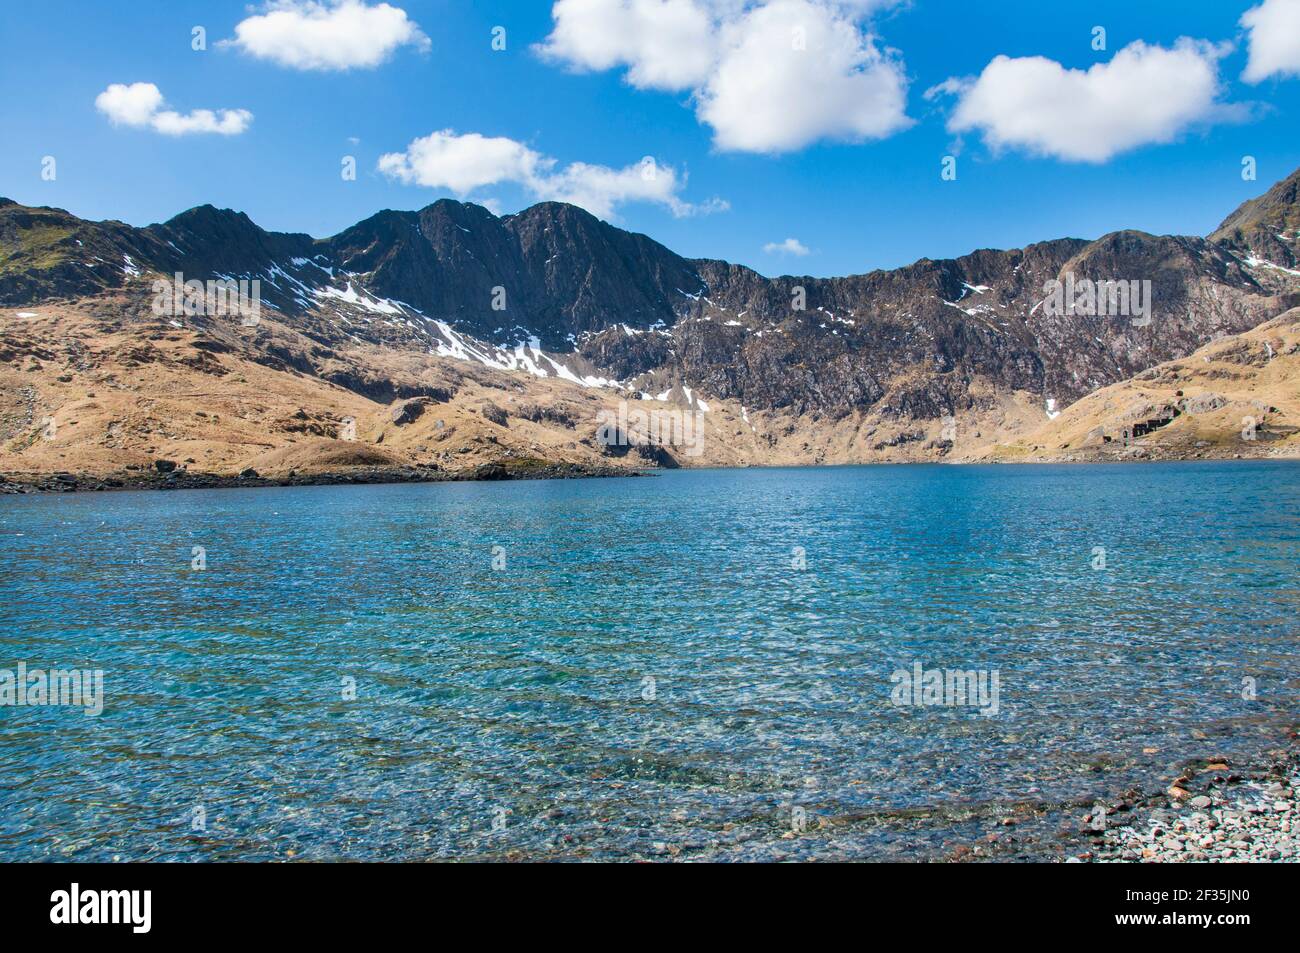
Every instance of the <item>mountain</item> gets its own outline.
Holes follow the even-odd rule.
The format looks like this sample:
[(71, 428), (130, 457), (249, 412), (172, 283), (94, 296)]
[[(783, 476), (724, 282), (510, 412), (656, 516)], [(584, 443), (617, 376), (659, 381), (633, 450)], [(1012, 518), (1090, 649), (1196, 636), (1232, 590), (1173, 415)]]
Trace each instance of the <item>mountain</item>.
[(1246, 202), (1227, 218), (1211, 236), (1210, 240), (1230, 249), (1236, 254), (1256, 262), (1270, 262), (1280, 270), (1294, 270), (1300, 266), (1300, 170), (1275, 185), (1263, 196)]
[[(568, 349), (577, 335), (599, 331), (618, 321), (642, 327), (672, 322), (679, 289), (699, 290), (699, 278), (690, 264), (645, 236), (622, 231), (573, 206), (547, 202), (499, 219), (480, 206), (442, 200), (416, 213), (384, 211), (328, 240), (338, 267), (365, 275), (365, 287), (378, 296), (408, 303), (427, 315), (434, 315), (477, 337), (497, 342), (536, 339), (549, 349)], [(505, 289), (504, 310), (493, 310), (495, 288)]]
[[(65, 211), (0, 201), (0, 307), (51, 309), (86, 335), (93, 317), (102, 333), (195, 334), (200, 365), (219, 353), (347, 391), (377, 406), (449, 389), (420, 381), (464, 377), (466, 365), (508, 391), (524, 376), (542, 405), (577, 387), (598, 403), (627, 398), (718, 413), (725, 451), (709, 459), (759, 463), (967, 457), (1030, 432), (1082, 398), (1225, 337), (1242, 334), (1300, 303), (1300, 171), (1234, 212), (1208, 238), (1116, 232), (1092, 241), (1066, 238), (840, 278), (765, 277), (745, 267), (715, 260), (683, 258), (648, 237), (618, 229), (573, 206), (548, 202), (500, 218), (478, 205), (442, 199), (417, 212), (382, 211), (330, 238), (264, 231), (242, 213), (202, 205), (148, 228), (79, 219)], [(241, 330), (229, 316), (161, 316), (151, 311), (153, 282), (178, 274), (187, 279), (260, 281), (263, 324)], [(1133, 282), (1140, 313), (1069, 313), (1051, 305), (1053, 281), (1073, 289), (1093, 283)], [(9, 313), (0, 324), (0, 352), (18, 365), (52, 351)], [(939, 435), (942, 421), (962, 421), (956, 441)], [(413, 362), (429, 362), (422, 378), (408, 375)]]
[(986, 456), (1000, 461), (1090, 461), (1272, 455), (1273, 448), (1295, 447), (1300, 430), (1300, 309), (1293, 309), (1245, 333), (1217, 339), (1185, 358), (1160, 364), (1126, 381), (1103, 388), (1075, 403), (1049, 422), (1009, 444), (992, 449)]

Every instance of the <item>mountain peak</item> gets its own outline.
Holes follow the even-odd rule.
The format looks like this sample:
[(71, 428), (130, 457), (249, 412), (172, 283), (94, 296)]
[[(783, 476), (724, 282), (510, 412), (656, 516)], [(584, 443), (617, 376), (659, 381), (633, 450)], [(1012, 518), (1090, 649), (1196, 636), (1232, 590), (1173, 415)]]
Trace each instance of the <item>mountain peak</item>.
[(552, 200), (548, 200), (534, 204), (509, 217), (516, 219), (539, 218), (550, 218), (563, 220), (605, 223), (592, 213), (578, 205)]
[(462, 212), (494, 218), (498, 217), (491, 210), (479, 204), (443, 197), (420, 209), (417, 214), (434, 213), (454, 213)]
[(1252, 239), (1266, 239), (1269, 235), (1276, 239), (1289, 233), (1292, 245), (1296, 242), (1296, 233), (1300, 228), (1300, 168), (1278, 182), (1263, 195), (1242, 204), (1209, 236), (1209, 240), (1225, 244), (1241, 245), (1244, 241), (1247, 248)]
[(245, 213), (226, 208), (218, 208), (211, 204), (202, 204), (179, 213), (163, 224), (170, 226), (190, 226), (212, 224), (220, 222), (237, 223), (241, 226), (248, 226), (257, 227)]

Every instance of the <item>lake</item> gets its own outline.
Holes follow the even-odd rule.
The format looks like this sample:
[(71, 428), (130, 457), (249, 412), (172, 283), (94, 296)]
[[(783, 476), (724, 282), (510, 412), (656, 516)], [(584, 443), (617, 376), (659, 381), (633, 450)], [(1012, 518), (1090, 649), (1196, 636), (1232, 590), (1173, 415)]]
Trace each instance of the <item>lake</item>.
[(917, 466), (675, 471), (634, 479), (121, 493), (0, 497), (0, 669), (102, 671), (102, 714), (71, 703), (0, 706), (0, 860), (535, 859), (924, 858), (968, 837), (1008, 804), (1057, 804), (1167, 780), (1184, 757), (1250, 757), (1295, 716), (1300, 689), (1297, 564), (1300, 541), (1300, 465), (1288, 461), (1087, 466)]

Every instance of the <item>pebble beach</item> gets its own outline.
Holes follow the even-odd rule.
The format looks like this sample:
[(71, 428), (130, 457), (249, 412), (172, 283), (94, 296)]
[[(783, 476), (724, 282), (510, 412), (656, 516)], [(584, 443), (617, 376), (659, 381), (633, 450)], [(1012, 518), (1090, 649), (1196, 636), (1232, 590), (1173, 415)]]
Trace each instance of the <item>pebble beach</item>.
[(1277, 754), (1252, 775), (1238, 774), (1227, 762), (1209, 763), (1201, 771), (1185, 771), (1162, 797), (1139, 806), (1118, 805), (1122, 810), (1112, 811), (1101, 805), (1081, 820), (1094, 842), (1093, 848), (1069, 857), (1066, 862), (1141, 863), (1183, 863), (1300, 862), (1300, 820), (1297, 816), (1297, 791), (1300, 787), (1300, 761), (1294, 750)]

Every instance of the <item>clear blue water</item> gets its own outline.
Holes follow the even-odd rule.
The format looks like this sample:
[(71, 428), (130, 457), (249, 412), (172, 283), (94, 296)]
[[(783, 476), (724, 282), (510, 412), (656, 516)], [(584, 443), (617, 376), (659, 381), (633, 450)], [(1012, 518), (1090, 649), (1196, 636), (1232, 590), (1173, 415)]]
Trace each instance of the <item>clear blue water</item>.
[[(953, 817), (1016, 802), (1052, 803), (1150, 782), (1195, 755), (1248, 756), (1296, 713), (1300, 685), (1297, 566), (1300, 537), (1300, 465), (1245, 462), (1138, 466), (890, 467), (672, 472), (646, 479), (125, 493), (0, 498), (0, 666), (103, 668), (106, 709), (97, 719), (69, 707), (0, 707), (0, 860), (144, 859), (735, 858), (922, 856), (971, 834)], [(914, 663), (1000, 672), (1000, 711), (989, 718), (968, 707), (892, 705), (890, 673)], [(789, 838), (793, 807), (806, 809), (809, 831)], [(206, 548), (207, 570), (190, 569), (194, 545)], [(1257, 698), (1242, 698), (1243, 677), (1256, 679)], [(806, 551), (807, 569), (792, 568), (793, 548)], [(1092, 568), (1096, 547), (1106, 548), (1106, 570)], [(493, 546), (504, 547), (505, 569), (493, 569)], [(342, 697), (347, 677), (357, 679), (356, 700)]]

